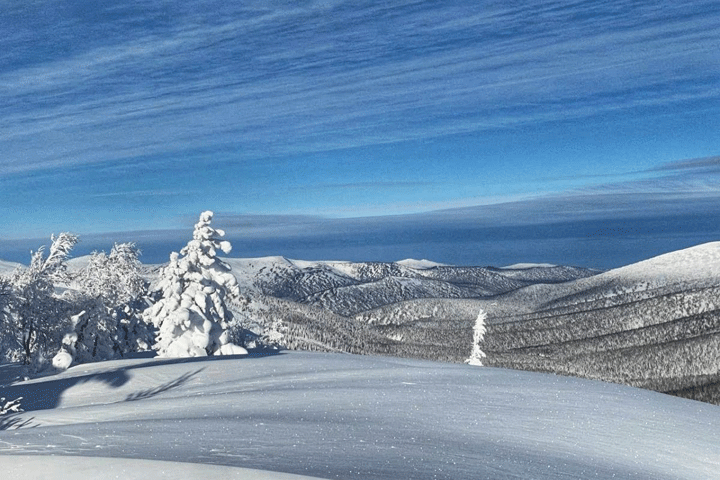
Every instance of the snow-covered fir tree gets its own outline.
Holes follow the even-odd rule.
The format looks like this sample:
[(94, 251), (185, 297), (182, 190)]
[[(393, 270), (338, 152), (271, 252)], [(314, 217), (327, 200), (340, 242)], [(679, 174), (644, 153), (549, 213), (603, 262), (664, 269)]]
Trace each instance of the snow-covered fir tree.
[(482, 366), (482, 360), (486, 355), (480, 348), (480, 344), (483, 340), (486, 332), (485, 321), (487, 317), (487, 313), (485, 311), (481, 310), (478, 315), (473, 328), (473, 344), (470, 356), (465, 362), (471, 365)]
[(115, 244), (109, 255), (104, 252), (93, 252), (87, 266), (78, 274), (73, 283), (74, 292), (69, 294), (72, 298), (72, 302), (81, 312), (71, 317), (70, 327), (63, 340), (63, 346), (52, 362), (58, 369), (67, 364), (69, 355), (76, 364), (119, 357), (131, 352), (148, 350), (151, 342), (151, 334), (146, 324), (140, 318), (140, 310), (148, 306), (141, 300), (147, 289), (146, 282), (141, 274), (139, 258), (140, 253), (133, 243)]
[(231, 249), (230, 243), (222, 239), (224, 232), (210, 226), (214, 212), (208, 211), (202, 213), (195, 227), (192, 240), (181, 251), (179, 256), (175, 251), (171, 256), (169, 264), (162, 271), (156, 287), (161, 298), (144, 312), (145, 320), (153, 323), (159, 332), (154, 347), (160, 357), (179, 357), (238, 354), (248, 353), (245, 349), (231, 343), (227, 329), (232, 314), (226, 307), (225, 300), (227, 296), (239, 296), (239, 286), (228, 265), (217, 257), (218, 250), (228, 254)]
[(66, 260), (78, 239), (76, 235), (69, 233), (61, 233), (56, 237), (52, 236), (49, 253), (46, 258), (44, 247), (39, 248), (37, 252), (33, 253), (29, 267), (20, 267), (13, 272), (10, 278), (13, 298), (10, 307), (9, 321), (13, 333), (8, 340), (11, 345), (6, 345), (5, 355), (7, 359), (33, 365), (34, 368), (42, 368), (61, 337), (62, 323), (60, 319), (65, 316), (67, 304), (55, 295), (55, 283), (68, 283)]

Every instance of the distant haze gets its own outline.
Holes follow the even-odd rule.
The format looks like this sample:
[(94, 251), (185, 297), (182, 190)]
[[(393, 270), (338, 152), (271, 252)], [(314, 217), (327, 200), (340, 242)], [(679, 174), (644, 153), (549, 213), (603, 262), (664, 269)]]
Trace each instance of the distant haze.
[[(570, 205), (579, 202), (579, 198), (558, 199), (551, 205), (547, 202), (520, 202), (499, 206), (452, 210), (413, 215), (348, 219), (330, 219), (296, 216), (240, 216), (216, 215), (214, 226), (226, 230), (233, 247), (230, 257), (255, 257), (281, 255), (289, 258), (310, 260), (393, 261), (409, 258), (426, 259), (448, 264), (504, 266), (516, 263), (546, 263), (608, 269), (626, 265), (664, 253), (720, 239), (720, 202), (697, 201), (683, 206), (689, 210), (684, 213), (676, 212), (662, 216), (637, 208), (632, 213), (617, 211), (612, 219), (601, 209), (595, 209), (596, 216), (589, 214), (590, 208), (584, 208), (582, 215), (570, 215)], [(188, 228), (180, 230), (125, 232), (83, 236), (73, 255), (83, 255), (95, 250), (109, 251), (114, 242), (133, 241), (141, 248), (143, 263), (161, 263), (167, 261), (170, 251), (179, 251), (192, 237), (192, 221), (188, 220)], [(47, 243), (47, 239), (0, 241), (0, 259), (28, 263), (30, 250)]]

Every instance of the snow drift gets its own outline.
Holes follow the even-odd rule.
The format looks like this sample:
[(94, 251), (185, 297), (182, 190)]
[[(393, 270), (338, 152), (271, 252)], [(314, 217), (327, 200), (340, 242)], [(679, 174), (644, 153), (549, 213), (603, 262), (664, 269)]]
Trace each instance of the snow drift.
[[(19, 417), (27, 428), (0, 431), (0, 466), (5, 472), (21, 458), (29, 468), (5, 478), (27, 478), (27, 472), (41, 471), (43, 465), (61, 465), (65, 471), (75, 465), (90, 465), (79, 457), (134, 459), (231, 466), (328, 478), (422, 479), (439, 478), (547, 479), (564, 478), (707, 479), (720, 478), (720, 411), (718, 407), (618, 385), (534, 373), (383, 357), (288, 352), (266, 357), (123, 360), (76, 366), (56, 376), (5, 386), (4, 397), (24, 396), (26, 412)], [(135, 467), (149, 475), (144, 462)]]

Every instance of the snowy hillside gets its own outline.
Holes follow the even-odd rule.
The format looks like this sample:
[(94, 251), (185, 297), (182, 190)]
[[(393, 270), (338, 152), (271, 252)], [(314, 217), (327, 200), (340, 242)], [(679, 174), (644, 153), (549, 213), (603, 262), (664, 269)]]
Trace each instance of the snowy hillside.
[[(189, 360), (136, 359), (77, 366), (60, 375), (5, 386), (3, 396), (24, 396), (27, 412), (9, 420), (25, 427), (0, 431), (0, 467), (3, 479), (56, 478), (86, 474), (90, 478), (104, 478), (110, 467), (117, 478), (179, 478), (172, 473), (182, 471), (182, 478), (284, 478), (266, 472), (283, 472), (321, 478), (414, 479), (522, 479), (599, 478), (668, 479), (720, 479), (720, 408), (623, 386), (534, 373), (381, 357), (285, 352), (277, 356)], [(263, 470), (266, 476), (245, 470), (221, 469), (215, 465)]]
[[(534, 285), (498, 298), (496, 310), (491, 309), (485, 347), (490, 365), (555, 372), (628, 384), (720, 404), (720, 262), (720, 243), (711, 243), (670, 253), (595, 276), (559, 285)], [(508, 306), (516, 306), (514, 313)]]
[(652, 279), (659, 283), (679, 283), (704, 282), (710, 279), (720, 279), (720, 242), (712, 242), (681, 250), (672, 252), (627, 266), (612, 270), (604, 274), (601, 278), (621, 278), (627, 281)]
[(0, 275), (8, 275), (12, 273), (15, 269), (21, 266), (21, 264), (17, 263), (4, 261), (0, 260)]
[(420, 260), (414, 259), (406, 259), (396, 262), (396, 263), (403, 266), (416, 269), (424, 269), (436, 267), (441, 266), (446, 266), (448, 265), (435, 262), (425, 259)]
[(555, 302), (559, 304), (577, 303), (610, 298), (620, 295), (634, 293), (640, 296), (656, 295), (661, 293), (720, 285), (720, 242), (713, 242), (658, 256), (650, 259), (559, 286), (537, 285), (518, 293), (523, 297), (523, 302), (541, 302), (550, 307)]
[(526, 268), (519, 270), (478, 267), (462, 267), (442, 265), (427, 261), (407, 260), (393, 263), (371, 262), (359, 263), (330, 261), (314, 262), (291, 260), (281, 257), (267, 257), (252, 259), (227, 259), (243, 291), (297, 302), (323, 308), (342, 315), (348, 316), (393, 303), (424, 298), (484, 298), (512, 291), (536, 283), (556, 283), (596, 275), (597, 271), (572, 267)]

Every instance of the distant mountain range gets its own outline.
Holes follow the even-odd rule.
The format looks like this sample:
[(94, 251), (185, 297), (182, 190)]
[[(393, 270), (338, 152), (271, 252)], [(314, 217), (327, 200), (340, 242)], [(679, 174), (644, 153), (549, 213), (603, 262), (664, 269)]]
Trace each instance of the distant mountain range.
[[(426, 260), (407, 260), (391, 263), (292, 260), (282, 257), (226, 258), (240, 284), (243, 297), (231, 305), (237, 320), (233, 326), (236, 338), (251, 342), (258, 337), (294, 349), (388, 355), (463, 363), (472, 349), (472, 327), (480, 310), (487, 312), (487, 331), (481, 348), (487, 355), (485, 365), (557, 373), (627, 384), (720, 404), (720, 241), (670, 253), (608, 272), (567, 266), (519, 264), (504, 268), (443, 265)], [(72, 259), (70, 269), (83, 268), (86, 258)], [(147, 265), (148, 277), (153, 279), (160, 265)]]
[(441, 265), (426, 261), (407, 260), (393, 263), (360, 263), (327, 261), (317, 262), (290, 260), (283, 257), (268, 257), (253, 259), (227, 259), (240, 283), (242, 291), (286, 300), (320, 308), (348, 317), (377, 308), (402, 302), (423, 299), (476, 299), (493, 297), (539, 283), (555, 284), (594, 275), (599, 271), (573, 267), (525, 267), (520, 269), (483, 267), (464, 267)]

